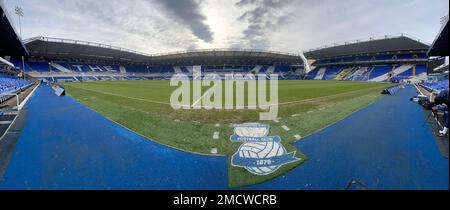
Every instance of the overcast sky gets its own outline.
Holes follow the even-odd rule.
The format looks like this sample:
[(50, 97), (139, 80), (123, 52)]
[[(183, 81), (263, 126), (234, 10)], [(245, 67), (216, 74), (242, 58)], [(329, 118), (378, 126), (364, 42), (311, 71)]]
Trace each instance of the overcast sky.
[(191, 49), (230, 48), (261, 49), (295, 53), (312, 48), (339, 42), (389, 34), (406, 33), (431, 43), (440, 29), (440, 18), (448, 14), (449, 0), (4, 0), (4, 1), (17, 29), (19, 20), (14, 14), (14, 7), (19, 4), (25, 11), (22, 26), (24, 39), (38, 35), (103, 43), (149, 53), (160, 53)]

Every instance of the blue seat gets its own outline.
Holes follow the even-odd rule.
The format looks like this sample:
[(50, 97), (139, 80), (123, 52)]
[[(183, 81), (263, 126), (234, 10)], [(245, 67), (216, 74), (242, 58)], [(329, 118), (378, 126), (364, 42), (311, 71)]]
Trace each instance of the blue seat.
[(447, 79), (442, 80), (437, 82), (426, 82), (421, 85), (424, 87), (432, 91), (436, 91), (439, 92), (445, 90), (449, 88), (449, 80)]
[(393, 67), (390, 65), (386, 66), (375, 66), (375, 67), (372, 72), (370, 76), (370, 79), (372, 79), (376, 78), (380, 76), (388, 73), (391, 72)]
[(27, 80), (18, 79), (17, 77), (11, 76), (6, 76), (0, 75), (0, 94), (9, 93), (15, 92), (28, 87), (32, 84), (32, 82)]

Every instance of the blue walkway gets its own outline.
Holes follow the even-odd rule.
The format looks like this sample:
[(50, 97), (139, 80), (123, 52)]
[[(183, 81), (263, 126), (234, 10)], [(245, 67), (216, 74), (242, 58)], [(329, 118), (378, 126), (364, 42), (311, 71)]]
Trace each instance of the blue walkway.
[(194, 155), (165, 147), (141, 137), (107, 120), (69, 97), (56, 97), (47, 86), (41, 86), (30, 100), (26, 107), (30, 113), (12, 158), (3, 178), (0, 182), (0, 189), (214, 189), (227, 187), (227, 167), (226, 158)]
[(309, 137), (295, 144), (296, 147), (307, 155), (309, 160), (299, 167), (284, 176), (270, 182), (248, 188), (252, 189), (344, 189), (351, 180), (359, 180), (371, 189), (449, 189), (449, 161), (442, 156), (434, 139), (433, 132), (428, 124), (424, 125), (425, 117), (422, 109), (418, 104), (408, 101), (411, 97), (417, 95), (415, 87), (410, 86), (400, 92), (395, 96), (388, 96), (317, 134)]
[[(227, 172), (226, 159), (194, 155), (167, 148), (136, 135), (98, 115), (69, 97), (59, 98), (53, 95), (47, 87), (40, 87), (27, 106), (30, 113), (15, 152), (3, 179), (0, 183), (0, 189), (227, 189)], [(425, 118), (420, 107), (407, 99), (416, 94), (414, 87), (409, 87), (395, 96), (388, 96), (319, 133), (302, 140), (295, 145), (310, 158), (307, 162), (275, 180), (245, 189), (344, 189), (350, 180), (359, 180), (372, 189), (448, 189), (449, 173), (448, 160), (441, 156), (429, 125), (422, 126)]]

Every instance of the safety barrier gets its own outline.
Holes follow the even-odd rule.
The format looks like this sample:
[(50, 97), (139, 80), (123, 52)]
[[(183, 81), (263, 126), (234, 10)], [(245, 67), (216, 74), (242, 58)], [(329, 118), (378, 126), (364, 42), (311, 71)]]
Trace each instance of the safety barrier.
[(388, 87), (385, 91), (384, 89), (383, 93), (389, 95), (394, 95), (399, 92), (402, 87), (401, 85), (395, 85), (397, 86)]

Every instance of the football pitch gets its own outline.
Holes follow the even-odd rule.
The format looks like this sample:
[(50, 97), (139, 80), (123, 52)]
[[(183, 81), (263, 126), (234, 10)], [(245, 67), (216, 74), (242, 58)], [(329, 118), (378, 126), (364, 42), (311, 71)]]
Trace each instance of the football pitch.
[[(170, 81), (152, 81), (112, 81), (69, 83), (61, 84), (66, 88), (69, 95), (104, 116), (139, 134), (165, 145), (188, 152), (200, 154), (211, 155), (212, 148), (217, 148), (218, 155), (224, 155), (228, 156), (229, 182), (230, 187), (239, 187), (257, 184), (273, 179), (302, 164), (307, 158), (303, 153), (295, 148), (292, 143), (299, 140), (299, 135), (303, 138), (316, 132), (336, 122), (374, 102), (381, 97), (381, 90), (385, 88), (390, 84), (380, 83), (334, 81), (279, 81), (278, 93), (279, 97), (279, 120), (267, 122), (259, 120), (259, 112), (266, 112), (262, 110), (174, 110), (169, 103), (172, 92), (178, 87), (170, 87)], [(302, 160), (283, 166), (272, 174), (264, 176), (255, 175), (242, 168), (233, 167), (230, 163), (231, 157), (240, 148), (240, 143), (231, 143), (230, 136), (234, 133), (231, 124), (245, 123), (256, 122), (271, 125), (270, 135), (280, 136), (288, 152), (296, 151), (296, 157)], [(208, 87), (202, 87), (202, 93), (208, 91)], [(219, 133), (219, 139), (214, 139), (213, 135)]]

